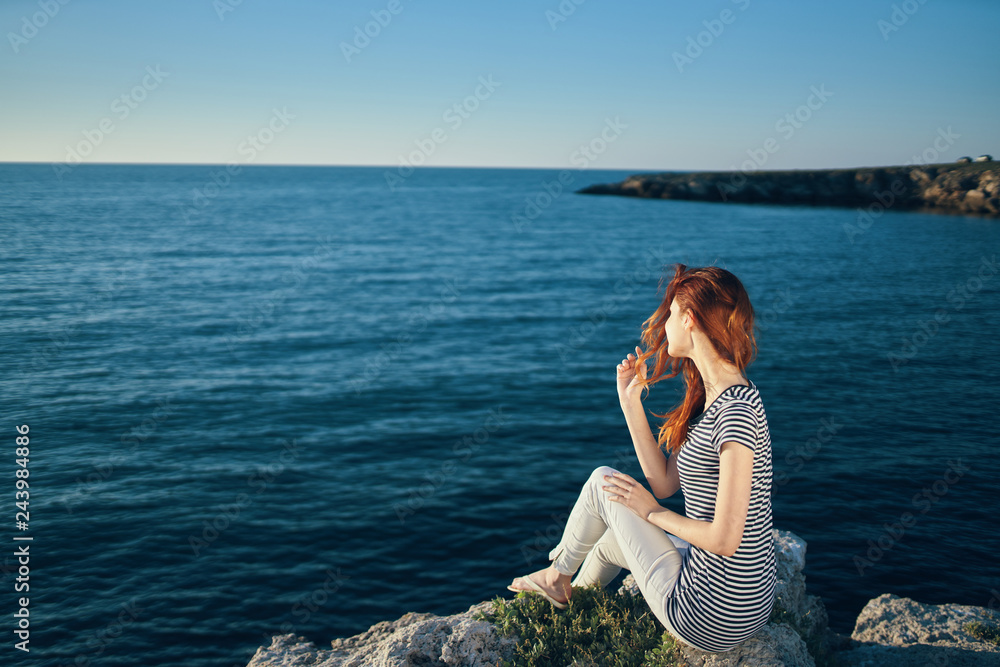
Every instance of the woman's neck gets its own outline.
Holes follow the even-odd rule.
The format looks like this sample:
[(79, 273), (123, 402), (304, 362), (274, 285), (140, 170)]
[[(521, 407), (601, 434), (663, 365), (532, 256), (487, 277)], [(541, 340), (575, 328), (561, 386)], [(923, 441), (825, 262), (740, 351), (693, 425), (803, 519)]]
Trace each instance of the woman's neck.
[(706, 400), (705, 409), (724, 391), (731, 386), (736, 385), (748, 386), (748, 382), (738, 370), (730, 364), (717, 363), (708, 367), (701, 375), (706, 394)]

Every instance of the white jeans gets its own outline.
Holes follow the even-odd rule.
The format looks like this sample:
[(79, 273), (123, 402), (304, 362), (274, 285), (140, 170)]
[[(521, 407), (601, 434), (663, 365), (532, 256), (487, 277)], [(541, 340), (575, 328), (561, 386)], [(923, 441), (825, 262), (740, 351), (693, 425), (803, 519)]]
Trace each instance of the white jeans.
[(610, 500), (609, 495), (602, 487), (613, 485), (603, 477), (619, 471), (608, 466), (600, 466), (593, 471), (585, 484), (571, 512), (560, 542), (548, 555), (553, 567), (563, 574), (572, 575), (580, 569), (571, 585), (580, 588), (597, 582), (603, 589), (625, 568), (631, 572), (644, 598), (656, 617), (672, 635), (677, 636), (666, 617), (666, 604), (680, 573), (683, 559), (689, 543), (640, 518), (623, 504)]

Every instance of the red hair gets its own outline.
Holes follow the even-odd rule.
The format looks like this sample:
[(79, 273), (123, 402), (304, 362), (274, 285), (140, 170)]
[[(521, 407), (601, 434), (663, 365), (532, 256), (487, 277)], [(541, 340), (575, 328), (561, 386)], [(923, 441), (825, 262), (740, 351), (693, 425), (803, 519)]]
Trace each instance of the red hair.
[[(756, 357), (757, 349), (754, 327), (754, 312), (747, 293), (739, 279), (729, 271), (715, 266), (689, 268), (677, 262), (673, 276), (666, 288), (664, 299), (656, 311), (644, 321), (641, 338), (643, 351), (636, 361), (636, 368), (652, 356), (656, 356), (655, 365), (640, 384), (644, 390), (663, 379), (674, 377), (683, 371), (686, 388), (684, 400), (667, 414), (653, 416), (666, 419), (658, 432), (657, 443), (661, 448), (666, 444), (670, 452), (678, 452), (688, 434), (688, 422), (705, 403), (706, 393), (701, 375), (692, 359), (685, 357), (669, 357), (664, 326), (670, 314), (671, 303), (676, 297), (681, 315), (690, 309), (695, 324), (707, 337), (720, 357), (738, 368), (741, 374)], [(661, 279), (658, 289), (663, 285), (665, 274)]]

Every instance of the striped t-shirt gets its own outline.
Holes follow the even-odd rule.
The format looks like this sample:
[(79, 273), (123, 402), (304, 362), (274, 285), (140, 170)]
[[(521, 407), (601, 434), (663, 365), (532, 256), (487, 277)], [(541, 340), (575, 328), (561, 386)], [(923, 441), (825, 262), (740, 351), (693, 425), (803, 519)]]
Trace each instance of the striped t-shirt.
[(721, 652), (734, 647), (749, 638), (768, 622), (774, 599), (776, 571), (772, 530), (771, 492), (772, 476), (771, 444), (765, 411), (756, 385), (748, 380), (750, 386), (734, 385), (724, 390), (707, 410), (690, 421), (688, 435), (678, 454), (677, 465), (687, 518), (709, 521), (713, 520), (719, 477), (719, 455), (722, 443), (732, 440), (754, 450), (751, 496), (742, 541), (732, 557), (724, 557), (691, 545), (686, 555), (674, 589), (667, 601), (666, 613), (675, 632), (686, 642), (704, 651)]

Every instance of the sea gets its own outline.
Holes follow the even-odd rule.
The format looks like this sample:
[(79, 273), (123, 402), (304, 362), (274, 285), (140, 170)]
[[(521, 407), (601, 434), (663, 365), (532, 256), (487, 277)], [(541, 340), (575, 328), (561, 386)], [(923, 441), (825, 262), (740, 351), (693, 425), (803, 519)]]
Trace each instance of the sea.
[[(241, 667), (275, 635), (293, 633), (321, 647), (412, 611), (455, 615), (484, 600), (514, 597), (505, 587), (515, 577), (545, 567), (580, 488), (594, 468), (606, 464), (643, 479), (616, 393), (615, 365), (639, 343), (642, 322), (660, 305), (674, 264), (723, 266), (742, 280), (756, 312), (758, 352), (745, 374), (759, 387), (773, 444), (773, 526), (805, 540), (807, 592), (822, 597), (833, 629), (848, 635), (866, 602), (882, 594), (1000, 609), (999, 456), (1000, 220), (891, 210), (698, 203), (577, 194), (583, 186), (622, 180), (630, 171), (510, 169), (185, 165), (64, 165), (0, 164), (0, 418), (3, 513), (4, 665)], [(676, 376), (653, 385), (644, 403), (653, 429), (682, 398), (683, 379)], [(661, 501), (682, 513), (680, 497)]]

